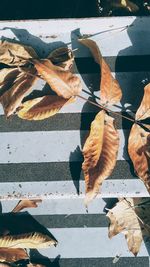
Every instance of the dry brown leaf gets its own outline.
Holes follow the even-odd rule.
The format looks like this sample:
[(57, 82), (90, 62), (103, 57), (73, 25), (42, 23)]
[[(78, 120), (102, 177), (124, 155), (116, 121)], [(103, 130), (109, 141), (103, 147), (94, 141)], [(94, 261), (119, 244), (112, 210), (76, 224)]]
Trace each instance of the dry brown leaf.
[(25, 102), (21, 105), (19, 110), (17, 113), (18, 116), (23, 119), (30, 120), (42, 120), (50, 117), (53, 116), (60, 111), (60, 110), (64, 105), (69, 104), (75, 101), (75, 98), (65, 99), (59, 96), (53, 95), (47, 95), (45, 96), (36, 98)]
[(59, 66), (55, 66), (50, 60), (46, 59), (44, 60), (35, 60), (33, 61), (36, 69), (37, 69), (39, 75), (41, 75), (46, 82), (50, 85), (51, 89), (57, 93), (57, 95), (67, 99), (73, 96), (74, 96), (78, 95), (81, 91), (82, 88), (80, 79), (75, 75)]
[(11, 267), (11, 265), (7, 263), (1, 263), (0, 261), (0, 267)]
[(102, 56), (99, 48), (95, 41), (88, 39), (79, 39), (79, 42), (88, 47), (93, 55), (96, 62), (97, 63), (99, 64), (101, 69), (100, 88), (100, 100), (102, 105), (113, 105), (120, 101), (122, 96), (122, 93), (119, 85), (116, 79), (114, 79), (112, 75), (109, 67), (105, 61)]
[(19, 212), (24, 209), (27, 208), (34, 208), (38, 207), (38, 203), (41, 203), (42, 201), (42, 199), (35, 199), (33, 200), (27, 199), (23, 200), (20, 200), (13, 210), (11, 211), (14, 212)]
[(62, 48), (58, 48), (54, 50), (50, 53), (48, 57), (54, 65), (57, 65), (62, 67), (66, 70), (70, 70), (73, 64), (74, 60), (74, 56), (72, 50), (67, 47), (60, 47)]
[(123, 233), (124, 234), (127, 241), (128, 247), (131, 252), (135, 255), (138, 253), (144, 236), (150, 236), (150, 228), (149, 224), (150, 220), (150, 208), (149, 210), (150, 203), (150, 199), (148, 198), (129, 198), (125, 199), (120, 199), (116, 206), (109, 210), (107, 214), (107, 216), (110, 220), (109, 233), (109, 237), (111, 238), (119, 233)]
[(128, 150), (129, 154), (134, 166), (136, 173), (146, 186), (149, 192), (150, 192), (150, 132), (145, 131), (143, 128), (136, 124), (134, 124), (131, 129), (128, 142)]
[(113, 0), (113, 1), (111, 0), (110, 3), (112, 7), (119, 8), (124, 8), (128, 10), (130, 12), (136, 12), (140, 9), (139, 8), (136, 4), (131, 1), (127, 0)]
[(143, 120), (149, 117), (150, 117), (150, 82), (146, 87), (145, 85), (144, 91), (144, 95), (139, 108), (138, 109), (136, 113), (135, 119), (138, 120)]
[[(5, 40), (6, 41), (0, 41), (0, 62), (8, 65), (13, 66), (24, 65), (29, 62), (28, 60), (32, 58), (38, 58), (37, 54), (36, 53), (32, 47), (28, 46), (27, 46), (20, 44), (9, 42)], [(21, 57), (23, 58), (18, 58)], [(26, 59), (21, 59), (24, 58)]]
[(27, 267), (47, 267), (45, 265), (33, 263), (29, 263), (28, 265), (27, 263)]
[(3, 262), (8, 262), (10, 263), (25, 259), (29, 259), (29, 258), (25, 250), (23, 249), (17, 248), (19, 249), (9, 248), (5, 248), (1, 247), (0, 250), (0, 261)]
[(4, 109), (5, 115), (8, 117), (13, 114), (20, 105), (24, 97), (32, 91), (32, 87), (37, 78), (36, 76), (30, 76), (36, 74), (36, 70), (33, 68), (29, 70), (29, 74), (28, 72), (21, 72), (19, 71), (17, 76), (14, 77), (13, 75), (17, 74), (16, 68), (13, 72), (10, 73), (12, 76), (13, 83), (11, 85), (10, 82), (8, 79), (8, 74), (4, 80), (2, 87), (1, 85), (2, 90), (7, 87), (7, 88), (0, 98), (0, 102), (1, 102)]
[[(145, 124), (143, 124), (143, 128), (137, 124), (133, 124), (133, 125), (130, 132), (128, 143), (128, 150), (129, 154), (134, 166), (135, 171), (137, 175), (144, 183), (147, 188), (147, 189), (150, 193), (150, 126)], [(150, 91), (150, 84), (148, 84), (144, 89), (144, 95), (139, 108), (138, 109), (136, 113), (135, 119), (138, 120), (142, 120), (146, 119), (150, 117), (150, 103), (149, 99)], [(144, 127), (148, 128), (146, 129), (146, 131)]]
[(94, 120), (91, 125), (90, 134), (85, 142), (83, 150), (82, 150), (84, 158), (84, 161), (82, 165), (82, 169), (87, 172), (89, 169), (94, 168), (97, 164), (98, 161), (101, 153), (103, 143), (104, 125), (105, 112), (102, 109), (96, 116)]
[[(99, 130), (97, 127), (97, 131), (101, 132), (102, 129), (103, 133), (102, 135), (100, 132), (101, 139), (98, 140), (100, 148), (101, 147), (102, 147), (99, 159), (96, 165), (97, 166), (92, 167), (90, 162), (90, 168), (83, 163), (83, 168), (85, 180), (86, 188), (86, 192), (85, 205), (87, 206), (90, 201), (97, 195), (99, 191), (103, 181), (109, 176), (110, 176), (114, 168), (116, 163), (119, 145), (119, 137), (118, 132), (115, 128), (114, 123), (114, 119), (106, 114), (105, 115), (104, 130), (103, 131), (103, 127), (101, 128), (102, 124), (99, 124)], [(95, 164), (96, 160), (95, 162), (94, 160), (94, 166)], [(94, 140), (92, 140), (93, 142), (94, 144)], [(85, 157), (85, 161), (86, 163), (86, 159)]]
[(48, 235), (36, 232), (32, 233), (31, 233), (16, 235), (12, 235), (0, 236), (0, 247), (4, 247), (9, 248), (9, 247), (14, 248), (46, 248), (53, 245), (57, 245), (57, 241), (49, 236)]

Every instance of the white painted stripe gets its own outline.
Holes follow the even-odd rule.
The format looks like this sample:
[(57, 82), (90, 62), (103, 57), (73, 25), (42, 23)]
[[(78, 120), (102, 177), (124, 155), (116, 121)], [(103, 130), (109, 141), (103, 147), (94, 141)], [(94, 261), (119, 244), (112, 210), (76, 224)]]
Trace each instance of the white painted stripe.
[(3, 115), (4, 113), (2, 105), (0, 103), (0, 115)]
[[(75, 214), (87, 214), (87, 212), (83, 202), (83, 198), (78, 197), (80, 198), (75, 198), (71, 199), (67, 198), (68, 199), (43, 199), (41, 203), (38, 204), (38, 208), (23, 209), (25, 210), (23, 211), (27, 211), (32, 215), (59, 215), (68, 214), (66, 215)], [(104, 209), (106, 205), (106, 203), (103, 199), (99, 198), (96, 198), (89, 206), (88, 210), (88, 214), (105, 214)], [(1, 201), (2, 207), (2, 211), (5, 212), (9, 212), (17, 205), (18, 201), (19, 200), (3, 200), (5, 201)]]
[[(0, 141), (1, 139), (0, 148), (0, 163), (22, 163), (37, 162), (35, 163), (42, 162), (57, 162), (61, 161), (64, 162), (69, 161), (70, 153), (74, 151), (80, 144), (80, 131), (75, 130), (73, 131), (50, 131), (42, 132), (44, 131), (34, 132), (8, 132), (0, 133)], [(118, 160), (128, 159), (127, 153), (124, 149), (124, 145), (125, 141), (124, 134), (127, 135), (129, 130), (118, 130), (120, 137), (120, 146), (118, 154)], [(78, 152), (73, 158), (72, 156), (72, 161), (80, 161)], [(85, 131), (81, 131), (81, 135), (85, 133)]]
[[(40, 198), (52, 200), (56, 199), (65, 199), (63, 200), (78, 198), (84, 199), (85, 186), (84, 181), (80, 181), (80, 196), (77, 195), (75, 186), (73, 181), (64, 181), (44, 182), (31, 182), (15, 183), (17, 182), (9, 183), (0, 183), (1, 190), (1, 194), (0, 199), (12, 199), (35, 198)], [(105, 180), (102, 186), (101, 193), (97, 197), (101, 198), (105, 198), (122, 197), (126, 196), (127, 197), (148, 197), (149, 195), (144, 184), (141, 180), (134, 179), (130, 180)], [(42, 176), (41, 179), (42, 181)]]
[[(55, 237), (59, 242), (57, 247), (52, 247), (49, 249), (38, 250), (41, 254), (50, 258), (54, 258), (59, 255), (61, 255), (61, 258), (87, 258), (114, 257), (121, 254), (121, 257), (130, 257), (134, 255), (130, 252), (129, 252), (125, 238), (123, 234), (119, 234), (111, 239), (108, 238), (108, 228), (83, 228), (76, 228), (64, 229), (66, 228), (58, 229), (48, 229)], [(138, 256), (148, 256), (148, 253), (144, 243), (142, 243)]]
[[(117, 78), (120, 84), (123, 94), (122, 102), (117, 104), (117, 105), (110, 108), (110, 109), (114, 111), (121, 112), (122, 108), (123, 107), (128, 105), (129, 107), (129, 111), (131, 108), (134, 112), (138, 107), (139, 102), (139, 98), (140, 96), (142, 100), (142, 92), (143, 86), (142, 82), (143, 80), (148, 79), (148, 73), (144, 72), (121, 72), (116, 73), (112, 72), (112, 75)], [(87, 74), (77, 75), (81, 80), (83, 89), (90, 93), (89, 87), (93, 88), (95, 90), (94, 95), (98, 97), (100, 97), (99, 88), (99, 78), (98, 80), (99, 75), (97, 74), (93, 74), (89, 73)], [(87, 109), (84, 106), (87, 102), (79, 98), (77, 98), (76, 102), (66, 106), (60, 110), (60, 113), (80, 113), (93, 112), (93, 106), (89, 104)], [(42, 80), (38, 80), (34, 86), (33, 85), (33, 90), (39, 90), (41, 91), (45, 85), (45, 82)], [(81, 96), (86, 97), (84, 98), (88, 99), (90, 95), (88, 93), (82, 92), (81, 91)], [(0, 104), (0, 115), (4, 114), (2, 106)], [(135, 90), (132, 89), (136, 87), (136, 93), (135, 95)], [(99, 103), (99, 100), (96, 101)]]
[[(88, 34), (95, 34), (94, 39), (97, 40), (100, 45), (103, 56), (116, 56), (119, 52), (123, 55), (136, 55), (149, 54), (149, 50), (150, 40), (146, 37), (149, 36), (150, 29), (149, 26), (149, 17), (132, 17), (116, 18), (112, 18), (101, 18), (81, 19), (47, 20), (19, 21), (1, 21), (0, 24), (1, 35), (11, 39), (15, 37), (18, 39), (24, 40), (24, 43), (32, 44), (33, 47), (36, 46), (37, 50), (42, 50), (44, 46), (39, 40), (33, 37), (34, 36), (38, 37), (46, 43), (52, 43), (56, 41), (67, 43), (71, 41), (72, 37), (72, 45), (76, 45), (76, 41), (75, 39), (79, 36), (73, 35), (73, 31), (77, 31), (80, 30), (81, 35)], [(118, 30), (114, 31), (114, 29), (117, 29), (121, 27), (125, 27), (131, 25), (133, 26), (124, 31)], [(19, 29), (27, 30), (26, 34), (24, 31), (24, 36), (19, 36)], [(80, 56), (84, 56), (84, 52), (80, 50)], [(145, 40), (145, 37), (146, 41), (141, 43), (141, 40)], [(54, 35), (58, 36), (55, 40)], [(16, 35), (14, 30), (14, 28), (16, 29)], [(45, 44), (45, 48), (49, 49), (48, 48)]]

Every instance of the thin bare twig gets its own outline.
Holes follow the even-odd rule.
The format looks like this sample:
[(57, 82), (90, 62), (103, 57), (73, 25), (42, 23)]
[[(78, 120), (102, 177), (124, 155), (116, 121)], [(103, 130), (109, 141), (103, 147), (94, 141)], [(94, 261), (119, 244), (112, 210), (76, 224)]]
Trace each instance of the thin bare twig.
[(135, 120), (131, 118), (127, 117), (126, 116), (111, 110), (108, 108), (100, 104), (94, 102), (90, 100), (85, 98), (85, 97), (78, 95), (76, 96), (78, 97), (90, 103), (91, 103), (91, 104), (103, 109), (116, 115), (117, 116), (119, 116), (131, 121), (135, 123)]

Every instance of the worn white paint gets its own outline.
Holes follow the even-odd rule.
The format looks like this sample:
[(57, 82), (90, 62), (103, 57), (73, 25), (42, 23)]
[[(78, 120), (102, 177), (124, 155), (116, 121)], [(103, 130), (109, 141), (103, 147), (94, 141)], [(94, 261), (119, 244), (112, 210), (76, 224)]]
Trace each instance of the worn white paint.
[[(73, 181), (59, 181), (43, 182), (41, 176), (41, 182), (26, 182), (18, 183), (20, 182), (8, 183), (1, 183), (1, 194), (0, 198), (5, 199), (11, 199), (32, 198), (36, 198), (40, 197), (40, 198), (52, 200), (54, 199), (58, 200), (63, 199), (65, 200), (70, 199), (75, 199), (80, 198), (84, 199), (85, 185), (84, 181), (80, 181), (80, 195), (77, 194), (75, 186)], [(122, 197), (126, 196), (127, 197), (145, 197), (149, 196), (149, 195), (142, 181), (136, 179), (128, 180), (124, 179), (116, 180), (105, 180), (102, 185), (101, 194), (98, 195), (99, 198), (105, 198)]]
[[(68, 214), (66, 215), (75, 214), (87, 214), (87, 212), (85, 206), (83, 202), (83, 198), (77, 196), (72, 199), (73, 198), (66, 198), (43, 199), (41, 203), (38, 204), (38, 208), (33, 208), (25, 209), (25, 211), (27, 211), (32, 215), (59, 215)], [(88, 214), (104, 214), (104, 207), (106, 206), (106, 202), (101, 198), (97, 198), (89, 205), (88, 210)], [(9, 212), (15, 207), (18, 202), (18, 200), (5, 200), (1, 202), (3, 212)], [(67, 199), (67, 204), (66, 202)]]

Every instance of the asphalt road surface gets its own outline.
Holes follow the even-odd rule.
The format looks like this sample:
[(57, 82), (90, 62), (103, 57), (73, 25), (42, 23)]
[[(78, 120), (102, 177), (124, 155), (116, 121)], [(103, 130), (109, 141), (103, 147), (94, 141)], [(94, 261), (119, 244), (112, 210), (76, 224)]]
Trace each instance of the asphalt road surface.
[(92, 17), (97, 16), (95, 0), (87, 0), (89, 1), (84, 0), (80, 1), (81, 0), (42, 0), (44, 1), (28, 0), (23, 2), (18, 0), (11, 1), (7, 0), (2, 0), (1, 2), (0, 15), (0, 19), (8, 19), (6, 20), (13, 19), (37, 19), (58, 18), (63, 18), (88, 17)]
[[(122, 267), (126, 266), (149, 267), (149, 242), (143, 242), (138, 257), (133, 257), (128, 249), (123, 235), (119, 235), (111, 240), (108, 239), (108, 222), (105, 216), (105, 207), (111, 207), (107, 204), (114, 202), (112, 198), (129, 195), (131, 196), (148, 195), (144, 185), (134, 173), (132, 164), (127, 153), (127, 138), (132, 124), (116, 116), (116, 122), (120, 137), (120, 146), (116, 168), (112, 174), (104, 183), (101, 196), (95, 199), (89, 208), (88, 215), (83, 204), (84, 194), (84, 184), (83, 175), (81, 171), (82, 157), (81, 151), (83, 143), (91, 122), (98, 110), (88, 103), (78, 99), (75, 103), (64, 107), (58, 115), (43, 121), (25, 121), (14, 116), (8, 121), (4, 116), (2, 108), (0, 110), (0, 183), (2, 204), (1, 208), (3, 212), (9, 212), (20, 198), (29, 197), (46, 198), (37, 209), (27, 210), (59, 240), (59, 246), (47, 250), (31, 251), (31, 256), (37, 260), (42, 259), (51, 267), (109, 267), (113, 266)], [(126, 115), (136, 111), (142, 98), (145, 83), (149, 82), (149, 36), (150, 32), (149, 25), (149, 18), (138, 18), (112, 19), (85, 20), (68, 22), (64, 21), (7, 22), (0, 22), (0, 28), (1, 36), (12, 39), (18, 40), (22, 43), (30, 45), (37, 51), (40, 57), (46, 56), (53, 48), (67, 44), (73, 48), (78, 48), (75, 53), (76, 59), (75, 72), (81, 79), (84, 90), (81, 94), (87, 98), (91, 97), (94, 102), (99, 95), (99, 67), (92, 58), (88, 50), (78, 44), (77, 39), (81, 33), (86, 34), (90, 33), (100, 46), (102, 54), (110, 66), (113, 75), (115, 75), (121, 86), (123, 93), (123, 100), (113, 109), (119, 113), (123, 110)], [(38, 81), (33, 90), (50, 90), (43, 81)], [(111, 29), (133, 25), (115, 33)], [(113, 259), (118, 256), (118, 261), (114, 266)], [(146, 42), (141, 42), (142, 38)], [(7, 199), (12, 199), (9, 203)]]

